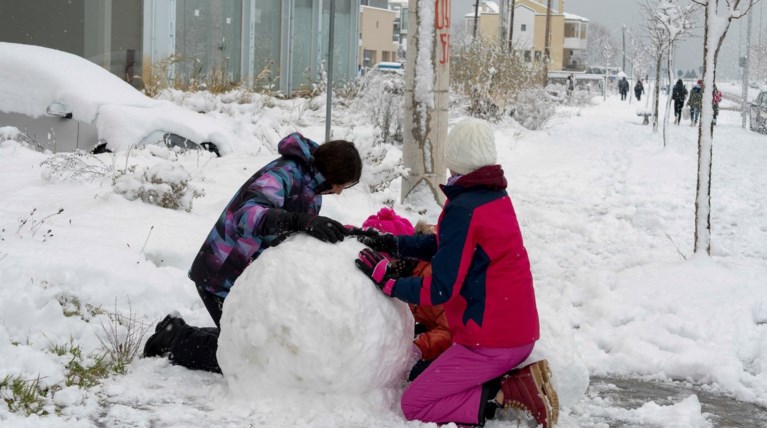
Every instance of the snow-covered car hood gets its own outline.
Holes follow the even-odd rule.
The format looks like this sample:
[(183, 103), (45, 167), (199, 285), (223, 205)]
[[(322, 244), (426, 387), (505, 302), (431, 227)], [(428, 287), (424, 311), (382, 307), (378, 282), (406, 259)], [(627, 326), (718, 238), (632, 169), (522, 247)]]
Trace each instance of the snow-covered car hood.
[(122, 80), (96, 64), (76, 55), (53, 49), (30, 45), (0, 42), (0, 112), (23, 114), (32, 117), (47, 116), (49, 106), (66, 106), (71, 113), (73, 119), (96, 126), (99, 139), (106, 141), (109, 149), (119, 151), (141, 143), (149, 136), (162, 132), (175, 133), (198, 143), (209, 141), (217, 145), (222, 155), (230, 153), (232, 136), (228, 130), (213, 118), (191, 111), (167, 101), (153, 99), (144, 95)]

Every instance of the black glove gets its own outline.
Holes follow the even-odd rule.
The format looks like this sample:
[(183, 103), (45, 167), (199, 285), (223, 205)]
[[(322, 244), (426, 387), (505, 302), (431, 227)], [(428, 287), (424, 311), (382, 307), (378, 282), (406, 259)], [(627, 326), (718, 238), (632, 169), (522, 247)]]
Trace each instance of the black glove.
[(324, 242), (334, 243), (343, 241), (346, 234), (346, 230), (342, 224), (330, 218), (322, 216), (310, 216), (303, 227), (303, 231), (312, 236)]
[[(376, 251), (383, 252), (393, 256), (397, 256), (397, 240), (395, 236), (390, 234), (384, 234), (374, 233), (376, 234), (360, 235), (357, 236), (358, 241)], [(372, 230), (371, 228), (366, 231)]]
[(393, 289), (396, 282), (396, 278), (391, 271), (391, 267), (388, 259), (372, 250), (366, 248), (361, 251), (355, 261), (356, 266), (371, 279), (380, 290), (388, 296), (392, 295)]
[[(265, 235), (274, 235), (285, 236), (293, 232), (304, 232), (322, 241), (326, 242), (335, 243), (343, 240), (346, 235), (346, 230), (342, 224), (330, 218), (307, 213), (294, 213), (279, 209), (270, 209), (265, 216), (262, 228)], [(275, 242), (281, 242), (281, 238), (276, 238)], [(274, 242), (271, 246), (277, 245)]]

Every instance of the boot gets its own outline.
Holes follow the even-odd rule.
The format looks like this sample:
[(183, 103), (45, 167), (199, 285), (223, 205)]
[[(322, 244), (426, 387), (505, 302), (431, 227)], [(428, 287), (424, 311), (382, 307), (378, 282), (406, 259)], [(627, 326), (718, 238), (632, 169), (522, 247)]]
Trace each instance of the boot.
[(558, 396), (550, 381), (551, 373), (547, 360), (544, 359), (519, 369), (512, 370), (501, 378), (501, 389), (496, 397), (496, 401), (505, 409), (514, 408), (529, 412), (543, 428), (551, 428), (557, 423), (559, 410)]
[(169, 352), (172, 344), (181, 328), (187, 324), (185, 322), (178, 313), (173, 313), (168, 315), (161, 321), (157, 324), (154, 335), (150, 336), (145, 345), (143, 353), (144, 357), (166, 356)]

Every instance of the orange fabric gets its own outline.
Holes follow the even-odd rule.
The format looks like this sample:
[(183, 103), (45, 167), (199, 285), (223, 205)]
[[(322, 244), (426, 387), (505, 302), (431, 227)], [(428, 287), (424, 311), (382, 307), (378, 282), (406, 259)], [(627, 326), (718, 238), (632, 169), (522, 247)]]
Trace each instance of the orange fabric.
[[(423, 359), (429, 361), (434, 359), (451, 346), (452, 342), (451, 334), (449, 329), (444, 311), (441, 305), (433, 306), (420, 306), (410, 304), (410, 308), (416, 322), (423, 325), (427, 331), (421, 334), (414, 339), (414, 343), (421, 350)], [(413, 271), (413, 276), (431, 276), (431, 264), (427, 262), (421, 261)]]

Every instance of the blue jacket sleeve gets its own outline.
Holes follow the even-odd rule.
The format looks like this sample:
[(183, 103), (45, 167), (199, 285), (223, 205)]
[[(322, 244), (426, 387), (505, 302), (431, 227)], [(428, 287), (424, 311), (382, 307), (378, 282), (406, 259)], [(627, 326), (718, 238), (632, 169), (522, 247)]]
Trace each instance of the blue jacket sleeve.
[(437, 242), (436, 235), (432, 234), (425, 234), (423, 235), (406, 236), (408, 235), (397, 236), (397, 252), (399, 257), (404, 257), (415, 258), (429, 262), (437, 251)]
[(468, 241), (471, 218), (471, 210), (448, 206), (439, 226), (439, 246), (431, 259), (432, 265), (432, 277), (408, 277), (397, 280), (392, 295), (408, 303), (430, 306), (442, 304), (449, 300), (459, 291), (468, 270), (468, 266), (471, 262), (472, 252), (463, 257), (464, 249)]

